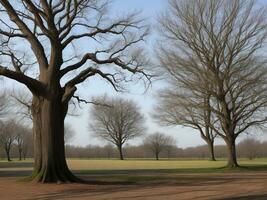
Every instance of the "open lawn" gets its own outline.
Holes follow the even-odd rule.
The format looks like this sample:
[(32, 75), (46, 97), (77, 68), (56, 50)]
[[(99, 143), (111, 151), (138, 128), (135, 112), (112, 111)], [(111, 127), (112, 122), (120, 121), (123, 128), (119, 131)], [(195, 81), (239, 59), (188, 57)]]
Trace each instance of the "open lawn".
[[(117, 159), (103, 160), (96, 160), (88, 159), (90, 160), (80, 159), (68, 159), (68, 164), (70, 169), (75, 170), (129, 170), (134, 169), (132, 170), (143, 169), (193, 169), (206, 168), (204, 169), (221, 168), (226, 165), (226, 160), (219, 160), (215, 162), (214, 161), (204, 160), (194, 159), (196, 160), (169, 160), (165, 159), (161, 160), (143, 159), (115, 160)], [(33, 161), (30, 159), (19, 161), (15, 158), (12, 162), (8, 162), (5, 160), (0, 160), (0, 169), (6, 166), (9, 168), (14, 168), (17, 166), (28, 166), (28, 169), (30, 169)], [(244, 159), (239, 159), (239, 164), (242, 166), (258, 166), (267, 165), (267, 158), (261, 158), (259, 159), (250, 160)]]
[[(96, 171), (125, 170), (156, 170), (167, 169), (181, 171), (189, 171), (187, 170), (198, 171), (208, 170), (210, 171), (219, 170), (226, 165), (226, 160), (219, 160), (215, 162), (214, 161), (204, 160), (158, 160), (159, 161), (148, 159), (149, 160), (142, 159), (140, 160), (136, 159), (122, 160), (124, 161), (114, 159), (108, 160), (94, 160), (68, 159), (68, 164), (70, 169), (76, 171), (91, 171), (98, 170)], [(15, 159), (11, 163), (4, 160), (0, 160), (0, 172), (2, 171), (19, 170), (17, 171), (26, 170), (32, 170), (32, 163), (33, 161), (29, 159), (25, 161), (19, 161)], [(258, 168), (264, 167), (267, 163), (267, 158), (262, 159), (256, 159), (252, 160), (242, 159), (239, 160), (239, 164), (244, 167), (254, 166)]]
[(12, 161), (13, 162), (0, 161), (0, 189), (1, 199), (85, 199), (96, 200), (101, 199), (105, 200), (114, 199), (130, 199), (141, 200), (145, 199), (162, 200), (166, 199), (170, 200), (183, 199), (267, 199), (267, 159), (243, 160), (239, 162), (243, 167), (235, 170), (222, 168), (226, 164), (226, 160), (222, 160), (214, 162), (205, 160), (162, 160), (158, 161), (150, 160), (126, 160), (122, 161), (118, 160), (84, 160), (70, 159), (68, 162), (70, 168), (76, 175), (91, 182), (91, 184), (42, 185), (25, 182), (22, 178), (28, 176), (32, 169), (32, 160), (27, 160), (26, 162)]
[[(126, 169), (124, 170), (145, 169), (195, 169), (204, 168), (208, 169), (213, 168), (220, 168), (226, 165), (226, 160), (220, 160), (215, 162), (207, 160), (158, 160), (160, 161), (152, 160), (123, 160), (125, 161), (117, 160), (68, 160), (69, 167), (73, 170), (121, 170)], [(243, 166), (251, 166), (256, 165), (258, 166), (263, 165), (267, 165), (267, 159), (257, 159), (253, 160), (240, 160), (239, 164)]]

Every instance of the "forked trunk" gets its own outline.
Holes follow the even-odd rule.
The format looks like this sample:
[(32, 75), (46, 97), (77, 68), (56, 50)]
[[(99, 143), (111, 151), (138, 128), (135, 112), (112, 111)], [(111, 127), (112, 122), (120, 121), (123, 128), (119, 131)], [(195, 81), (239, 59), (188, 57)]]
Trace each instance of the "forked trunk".
[(10, 161), (11, 161), (10, 154), (10, 150), (8, 149), (4, 150), (6, 151), (7, 160)]
[(33, 173), (31, 177), (33, 181), (45, 183), (47, 182), (51, 183), (52, 182), (73, 182), (80, 181), (69, 170), (65, 159), (64, 134), (64, 121), (66, 113), (63, 107), (61, 102), (61, 98), (54, 97), (51, 99), (46, 99), (34, 97), (33, 102), (33, 124), (34, 146), (34, 169)]
[(237, 160), (236, 149), (235, 140), (231, 140), (233, 141), (229, 141), (227, 142), (228, 158), (228, 162), (226, 166), (228, 168), (235, 168), (239, 167)]

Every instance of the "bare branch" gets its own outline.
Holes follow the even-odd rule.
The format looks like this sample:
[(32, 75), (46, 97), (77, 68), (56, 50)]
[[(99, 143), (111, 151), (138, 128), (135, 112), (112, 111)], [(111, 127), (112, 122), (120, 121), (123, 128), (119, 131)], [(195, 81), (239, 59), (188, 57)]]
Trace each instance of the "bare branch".
[(0, 66), (0, 75), (2, 75), (15, 80), (26, 85), (31, 91), (37, 94), (42, 94), (43, 91), (44, 93), (44, 87), (41, 82), (40, 82), (25, 75), (24, 74), (12, 71), (4, 67)]

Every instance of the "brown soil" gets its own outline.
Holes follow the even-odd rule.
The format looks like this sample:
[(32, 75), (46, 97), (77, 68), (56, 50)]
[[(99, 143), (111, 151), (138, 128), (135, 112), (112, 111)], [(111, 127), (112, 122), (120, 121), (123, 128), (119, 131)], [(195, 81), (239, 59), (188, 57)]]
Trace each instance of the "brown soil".
[[(114, 199), (119, 200), (123, 199), (144, 200), (166, 200), (197, 199), (255, 199), (259, 200), (263, 199), (267, 199), (267, 172), (240, 172), (238, 173), (210, 173), (206, 174), (202, 173), (198, 174), (175, 174), (163, 175), (157, 174), (159, 179), (154, 179), (151, 181), (142, 181), (132, 184), (125, 183), (104, 185), (84, 184), (38, 184), (25, 182), (16, 177), (9, 177), (5, 176), (0, 178), (0, 200), (27, 200), (40, 199), (44, 200), (67, 199), (110, 200)], [(87, 178), (101, 180), (101, 175), (96, 177), (92, 176), (87, 176)], [(109, 180), (109, 177), (103, 175), (102, 180)]]

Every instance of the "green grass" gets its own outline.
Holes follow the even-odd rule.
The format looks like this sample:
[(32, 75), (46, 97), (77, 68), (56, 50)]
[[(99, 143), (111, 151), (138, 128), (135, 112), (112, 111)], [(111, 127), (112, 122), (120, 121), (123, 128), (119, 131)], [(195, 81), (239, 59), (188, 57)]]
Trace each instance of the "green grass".
[[(190, 160), (159, 160), (159, 161), (148, 159), (149, 160), (141, 159), (117, 160), (114, 159), (110, 160), (88, 160), (68, 159), (68, 164), (70, 169), (74, 171), (92, 172), (93, 173), (97, 171), (101, 172), (120, 171), (153, 171), (186, 172), (222, 172), (228, 169), (223, 168), (226, 164), (226, 160), (220, 160), (215, 162), (207, 160), (196, 160), (198, 159)], [(244, 167), (236, 170), (237, 171), (248, 170), (252, 169), (259, 170), (267, 170), (267, 158), (262, 158), (260, 159), (251, 160), (243, 159), (239, 159), (239, 164)], [(29, 163), (33, 162), (32, 159), (28, 159), (25, 161), (19, 161), (15, 160), (9, 163), (4, 160), (0, 160), (0, 171), (1, 170), (7, 170), (9, 167), (11, 171), (20, 169), (20, 163), (21, 163), (23, 170), (32, 169), (29, 165), (23, 167), (23, 163)], [(2, 169), (1, 168), (2, 163)]]
[(225, 161), (221, 161), (213, 162), (205, 160), (188, 160), (184, 161), (178, 160), (162, 160), (158, 161), (152, 160), (122, 160), (124, 161), (118, 160), (68, 160), (69, 167), (73, 170), (132, 170), (137, 169), (135, 170), (148, 169), (175, 169), (198, 168), (216, 168), (221, 167), (225, 165)]
[[(160, 161), (152, 160), (122, 160), (124, 161), (118, 160), (73, 160), (68, 160), (69, 167), (73, 170), (140, 170), (153, 169), (157, 170), (162, 169), (210, 169), (221, 168), (226, 165), (226, 160), (220, 160), (215, 162), (206, 160), (158, 160)], [(252, 160), (240, 159), (238, 163), (242, 166), (258, 166), (267, 165), (267, 159), (265, 158), (263, 159), (258, 159)]]

